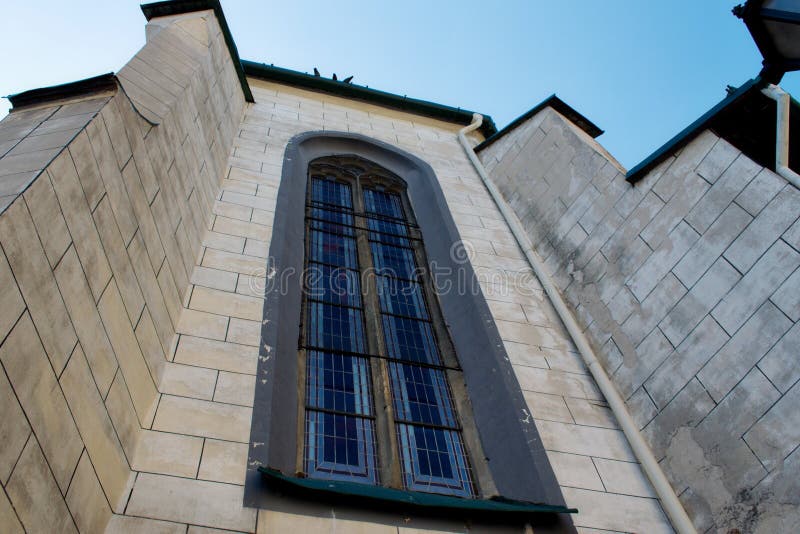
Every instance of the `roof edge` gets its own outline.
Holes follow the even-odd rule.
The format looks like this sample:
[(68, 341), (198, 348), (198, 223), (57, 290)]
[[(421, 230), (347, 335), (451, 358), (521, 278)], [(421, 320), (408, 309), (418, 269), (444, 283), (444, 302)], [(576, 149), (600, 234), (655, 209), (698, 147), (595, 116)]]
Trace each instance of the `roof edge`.
[[(241, 60), (246, 75), (263, 80), (277, 82), (296, 87), (323, 92), (346, 98), (356, 99), (364, 102), (402, 111), (406, 111), (431, 118), (467, 125), (472, 123), (475, 112), (400, 95), (341, 81), (337, 81), (289, 69), (246, 60)], [(496, 127), (491, 117), (484, 114), (484, 120), (480, 130), (486, 138), (490, 137), (496, 133)]]
[(7, 96), (12, 106), (12, 110), (32, 105), (36, 105), (106, 91), (116, 91), (119, 86), (115, 73), (106, 73), (96, 76), (80, 80), (57, 85), (33, 89)]
[(587, 118), (561, 99), (555, 93), (551, 95), (529, 110), (512, 121), (506, 126), (475, 147), (475, 151), (477, 152), (489, 146), (547, 107), (551, 107), (569, 120), (593, 138), (596, 138), (605, 132)]
[(139, 6), (148, 22), (153, 18), (176, 15), (199, 11), (212, 10), (217, 18), (226, 44), (232, 59), (246, 102), (255, 102), (246, 78), (238, 52), (219, 0), (167, 0), (146, 4)]
[(672, 154), (692, 141), (695, 137), (708, 128), (715, 116), (736, 102), (754, 88), (759, 87), (763, 82), (762, 77), (758, 76), (741, 85), (737, 90), (730, 94), (656, 150), (636, 166), (629, 170), (626, 176), (626, 180), (631, 183), (635, 183), (642, 179), (654, 168)]

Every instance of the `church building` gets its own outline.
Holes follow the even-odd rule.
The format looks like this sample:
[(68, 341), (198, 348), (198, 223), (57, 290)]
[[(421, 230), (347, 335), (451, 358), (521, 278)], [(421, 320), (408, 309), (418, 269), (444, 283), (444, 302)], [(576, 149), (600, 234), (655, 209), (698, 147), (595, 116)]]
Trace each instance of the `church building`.
[[(488, 115), (240, 58), (219, 0), (173, 0), (143, 5), (147, 42), (118, 72), (10, 96), (13, 109), (0, 123), (0, 529), (5, 533), (553, 533), (610, 534), (800, 532), (800, 106), (780, 89), (772, 67), (741, 86), (632, 170), (624, 169), (598, 141), (602, 129), (554, 94), (499, 130)], [(792, 2), (750, 0), (738, 10), (750, 26), (748, 11)]]

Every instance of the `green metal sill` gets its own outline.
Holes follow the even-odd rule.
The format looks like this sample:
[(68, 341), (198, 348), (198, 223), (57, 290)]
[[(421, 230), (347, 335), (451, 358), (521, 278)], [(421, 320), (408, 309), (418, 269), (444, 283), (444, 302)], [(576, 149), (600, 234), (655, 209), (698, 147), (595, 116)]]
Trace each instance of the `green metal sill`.
[(537, 514), (571, 514), (578, 513), (577, 509), (563, 506), (533, 503), (499, 498), (485, 499), (468, 499), (450, 496), (413, 491), (408, 491), (351, 482), (323, 480), (287, 476), (276, 470), (261, 466), (257, 469), (267, 481), (277, 489), (281, 489), (311, 497), (352, 497), (376, 505), (394, 505), (413, 510), (424, 510), (434, 512), (463, 512), (483, 515), (526, 516)]

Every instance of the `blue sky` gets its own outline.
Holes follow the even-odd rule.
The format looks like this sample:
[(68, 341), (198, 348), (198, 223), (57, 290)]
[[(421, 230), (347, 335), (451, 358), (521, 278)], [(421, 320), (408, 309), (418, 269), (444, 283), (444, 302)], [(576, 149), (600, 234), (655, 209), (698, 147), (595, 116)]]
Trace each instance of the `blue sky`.
[[(665, 2), (626, 0), (497, 1), (413, 0), (390, 2), (351, 0), (293, 2), (221, 0), (230, 27), (242, 58), (309, 72), (316, 66), (324, 75), (354, 76), (354, 83), (489, 114), (500, 128), (554, 92), (606, 131), (598, 140), (629, 169), (724, 97), (725, 85), (739, 85), (759, 73), (761, 58), (743, 23), (729, 12), (737, 1), (709, 0), (672, 0)], [(6, 3), (0, 27), (0, 94), (6, 95), (32, 88), (71, 81), (118, 69), (144, 44), (144, 19), (136, 1), (41, 0)], [(788, 73), (781, 86), (800, 96), (800, 73)], [(0, 116), (5, 115), (9, 103), (0, 99)]]

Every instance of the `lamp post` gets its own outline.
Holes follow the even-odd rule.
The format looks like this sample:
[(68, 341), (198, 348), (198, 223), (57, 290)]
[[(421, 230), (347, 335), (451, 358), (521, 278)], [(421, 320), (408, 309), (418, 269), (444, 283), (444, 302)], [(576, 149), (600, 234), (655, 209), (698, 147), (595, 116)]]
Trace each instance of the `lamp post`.
[(736, 6), (733, 10), (733, 14), (744, 21), (763, 57), (763, 68), (760, 75), (765, 82), (773, 84), (778, 84), (786, 72), (800, 69), (800, 0), (747, 0), (745, 4)]

